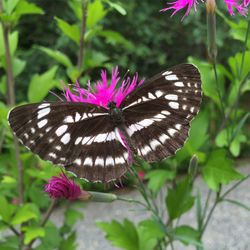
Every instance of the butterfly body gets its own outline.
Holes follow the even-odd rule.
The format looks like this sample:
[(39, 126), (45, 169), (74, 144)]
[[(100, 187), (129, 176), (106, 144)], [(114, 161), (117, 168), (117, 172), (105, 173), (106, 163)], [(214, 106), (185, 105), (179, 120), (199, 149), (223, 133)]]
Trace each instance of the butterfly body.
[[(149, 162), (159, 161), (173, 154), (182, 147), (188, 136), (190, 122), (199, 110), (202, 96), (200, 74), (195, 66), (188, 64), (181, 64), (160, 73), (141, 84), (136, 85), (134, 79), (130, 85), (123, 84), (123, 91), (113, 90), (112, 95), (107, 90), (107, 95), (96, 105), (97, 97), (93, 98), (93, 102), (81, 101), (72, 95), (73, 102), (48, 102), (19, 106), (10, 111), (8, 120), (12, 129), (16, 135), (25, 146), (43, 159), (65, 167), (65, 169), (74, 173), (79, 177), (93, 182), (98, 181), (107, 182), (121, 177), (128, 169), (134, 154)], [(81, 88), (78, 93), (84, 93)], [(106, 77), (105, 73), (102, 77)], [(107, 89), (107, 85), (103, 86)]]

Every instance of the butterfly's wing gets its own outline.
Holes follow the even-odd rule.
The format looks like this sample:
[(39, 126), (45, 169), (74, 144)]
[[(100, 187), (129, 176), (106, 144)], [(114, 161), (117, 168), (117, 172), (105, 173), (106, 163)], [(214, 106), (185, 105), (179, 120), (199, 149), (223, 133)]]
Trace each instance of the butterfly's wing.
[(151, 162), (161, 160), (175, 153), (178, 149), (182, 147), (187, 138), (191, 120), (196, 115), (199, 110), (202, 98), (200, 74), (196, 67), (190, 64), (182, 64), (171, 68), (151, 78), (135, 91), (130, 94), (122, 105), (127, 131), (138, 154), (144, 159)]
[(79, 103), (56, 102), (52, 103), (47, 102), (38, 104), (30, 104), (17, 107), (12, 110), (9, 115), (9, 122), (11, 127), (16, 135), (25, 146), (33, 152), (39, 155), (42, 159), (51, 161), (55, 164), (62, 165), (68, 170), (74, 173), (79, 177), (84, 178), (90, 181), (100, 181), (107, 182), (118, 178), (124, 174), (128, 167), (127, 159), (128, 155), (126, 150), (116, 137), (115, 128), (106, 110), (100, 107), (88, 104)]

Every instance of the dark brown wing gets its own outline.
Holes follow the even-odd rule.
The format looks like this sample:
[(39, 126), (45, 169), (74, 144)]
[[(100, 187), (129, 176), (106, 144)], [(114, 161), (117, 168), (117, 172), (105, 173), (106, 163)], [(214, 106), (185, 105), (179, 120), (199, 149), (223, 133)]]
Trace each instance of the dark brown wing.
[(164, 71), (145, 82), (137, 91), (133, 92), (127, 98), (123, 104), (123, 113), (126, 121), (125, 123), (133, 144), (140, 156), (149, 162), (161, 160), (175, 153), (178, 149), (182, 147), (188, 136), (190, 122), (199, 110), (202, 98), (200, 74), (196, 67), (190, 64), (181, 64)]
[(45, 102), (46, 103), (31, 104), (20, 106), (13, 109), (9, 115), (9, 122), (11, 127), (16, 135), (25, 146), (33, 152), (39, 155), (42, 159), (51, 161), (55, 164), (61, 165), (78, 176), (94, 182), (99, 181), (107, 182), (118, 178), (124, 174), (129, 166), (127, 162), (128, 156), (127, 151), (120, 143), (116, 136), (115, 127), (106, 110), (100, 107), (88, 104), (80, 103), (54, 102), (55, 103)]

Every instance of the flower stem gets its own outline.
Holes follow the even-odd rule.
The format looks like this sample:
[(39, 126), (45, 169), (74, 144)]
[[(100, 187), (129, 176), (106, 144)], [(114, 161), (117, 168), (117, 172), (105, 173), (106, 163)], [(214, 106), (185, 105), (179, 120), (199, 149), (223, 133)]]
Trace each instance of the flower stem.
[(80, 43), (78, 58), (78, 61), (77, 66), (80, 72), (81, 72), (84, 58), (85, 41), (84, 38), (86, 30), (87, 11), (88, 4), (88, 0), (82, 0), (82, 15), (81, 26)]
[(200, 240), (201, 239), (206, 229), (209, 222), (216, 207), (220, 201), (221, 199), (220, 195), (221, 193), (221, 187), (220, 185), (218, 192), (217, 190), (216, 195), (214, 203), (212, 207), (209, 212), (203, 227), (202, 228), (200, 236)]

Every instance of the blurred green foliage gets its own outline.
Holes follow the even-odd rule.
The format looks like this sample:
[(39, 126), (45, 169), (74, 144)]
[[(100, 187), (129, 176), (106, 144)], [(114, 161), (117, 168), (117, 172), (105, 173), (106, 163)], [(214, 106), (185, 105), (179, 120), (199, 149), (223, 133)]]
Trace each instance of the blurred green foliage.
[[(50, 94), (51, 90), (60, 95), (62, 91), (62, 82), (75, 82), (78, 78), (83, 87), (90, 78), (94, 81), (99, 79), (100, 68), (110, 68), (119, 65), (123, 75), (129, 68), (131, 72), (137, 71), (141, 77), (148, 77), (170, 66), (186, 61), (194, 64), (200, 69), (204, 96), (201, 110), (192, 123), (190, 135), (183, 148), (177, 152), (176, 156), (151, 165), (141, 161), (140, 169), (146, 173), (145, 178), (148, 182), (148, 189), (152, 198), (157, 198), (167, 182), (173, 184), (168, 190), (164, 207), (170, 219), (169, 227), (170, 232), (153, 217), (136, 225), (127, 219), (122, 223), (115, 221), (109, 223), (101, 222), (97, 225), (104, 230), (113, 245), (126, 249), (154, 249), (167, 235), (185, 244), (192, 244), (198, 247), (202, 246), (200, 233), (205, 220), (199, 213), (200, 201), (199, 195), (193, 196), (192, 177), (188, 176), (181, 180), (177, 180), (177, 173), (187, 170), (189, 160), (193, 155), (197, 155), (198, 167), (197, 172), (202, 174), (204, 181), (211, 190), (219, 192), (221, 186), (244, 178), (235, 168), (235, 161), (238, 157), (249, 156), (249, 100), (250, 82), (249, 78), (250, 64), (250, 39), (245, 38), (249, 24), (247, 20), (236, 16), (230, 19), (218, 10), (217, 41), (219, 54), (217, 67), (219, 87), (217, 86), (213, 68), (207, 57), (206, 46), (206, 21), (204, 9), (191, 14), (181, 22), (179, 17), (170, 18), (168, 14), (159, 13), (164, 3), (155, 0), (129, 1), (92, 0), (88, 3), (83, 61), (79, 62), (79, 53), (81, 45), (81, 26), (83, 14), (82, 0), (59, 0), (55, 1), (33, 0), (0, 0), (2, 4), (0, 11), (0, 183), (0, 231), (11, 229), (13, 234), (0, 239), (0, 249), (14, 250), (20, 242), (20, 236), (15, 234), (13, 228), (21, 232), (24, 244), (29, 245), (33, 240), (40, 239), (38, 250), (49, 249), (72, 250), (77, 248), (74, 224), (83, 217), (72, 204), (67, 204), (63, 225), (58, 229), (50, 220), (44, 227), (42, 214), (50, 207), (50, 200), (42, 190), (44, 183), (52, 176), (58, 174), (59, 170), (47, 162), (42, 161), (22, 147), (20, 153), (21, 161), (24, 167), (24, 204), (19, 203), (17, 162), (14, 147), (13, 136), (7, 122), (7, 115), (10, 108), (7, 104), (7, 67), (3, 30), (7, 27), (15, 86), (17, 104), (28, 102), (39, 102), (45, 99), (56, 99)], [(176, 220), (192, 208), (195, 203), (197, 207), (198, 229), (186, 225), (171, 226), (172, 221)], [(102, 184), (94, 185), (77, 180), (86, 189), (103, 189)], [(222, 103), (218, 90), (222, 97)]]

